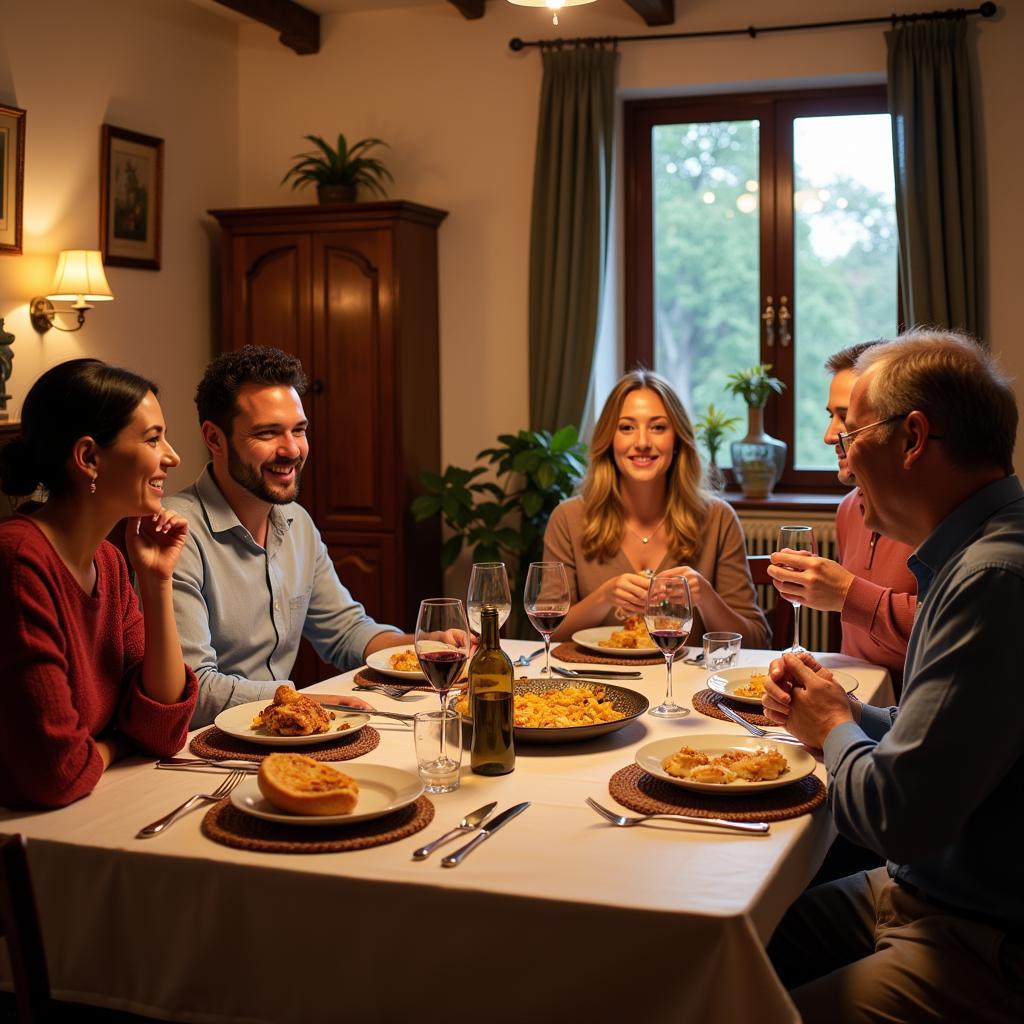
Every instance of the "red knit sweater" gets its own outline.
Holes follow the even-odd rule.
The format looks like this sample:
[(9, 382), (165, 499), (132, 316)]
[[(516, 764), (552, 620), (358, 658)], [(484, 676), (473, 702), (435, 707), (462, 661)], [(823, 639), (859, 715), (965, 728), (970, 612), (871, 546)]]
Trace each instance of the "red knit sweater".
[(92, 596), (85, 593), (39, 528), (27, 516), (17, 515), (0, 524), (0, 650), (4, 669), (0, 673), (0, 805), (63, 806), (93, 791), (104, 769), (94, 738), (116, 732), (150, 755), (169, 756), (183, 747), (198, 693), (193, 672), (183, 665), (183, 691), (180, 701), (167, 706), (147, 696), (141, 689), (141, 664), (144, 651), (144, 624), (122, 555), (105, 541), (95, 555), (96, 585)]

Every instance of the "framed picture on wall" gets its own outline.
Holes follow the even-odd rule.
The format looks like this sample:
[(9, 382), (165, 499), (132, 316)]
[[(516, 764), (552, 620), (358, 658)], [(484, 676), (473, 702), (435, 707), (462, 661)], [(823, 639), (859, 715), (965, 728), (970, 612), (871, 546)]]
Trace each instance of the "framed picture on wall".
[(160, 270), (163, 153), (164, 143), (162, 139), (104, 124), (102, 128), (100, 189), (101, 248), (105, 265)]
[(22, 226), (26, 111), (19, 108), (0, 106), (0, 253), (20, 254), (22, 250)]

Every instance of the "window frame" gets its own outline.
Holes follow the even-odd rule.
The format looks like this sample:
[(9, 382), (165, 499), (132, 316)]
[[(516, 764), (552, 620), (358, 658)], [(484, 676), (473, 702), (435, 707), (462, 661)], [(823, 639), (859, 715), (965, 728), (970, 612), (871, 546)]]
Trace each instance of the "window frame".
[[(778, 310), (780, 296), (789, 297), (791, 335), (796, 336), (795, 262), (793, 252), (793, 120), (797, 117), (888, 113), (885, 83), (848, 87), (626, 100), (623, 109), (624, 189), (624, 355), (626, 367), (654, 365), (654, 266), (652, 129), (659, 125), (707, 121), (758, 120), (760, 124), (759, 176), (760, 260), (759, 309), (763, 310), (770, 294)], [(768, 346), (763, 321), (759, 324), (759, 360), (773, 365), (773, 373), (787, 384), (782, 396), (772, 396), (765, 410), (765, 430), (788, 443), (787, 467), (774, 489), (779, 492), (811, 491), (836, 494), (846, 490), (837, 480), (835, 470), (797, 470), (792, 464), (795, 447), (795, 344)], [(898, 329), (902, 329), (903, 315), (899, 285), (896, 279)], [(827, 371), (822, 367), (823, 397), (826, 392)], [(737, 485), (730, 470), (727, 474), (730, 488)]]

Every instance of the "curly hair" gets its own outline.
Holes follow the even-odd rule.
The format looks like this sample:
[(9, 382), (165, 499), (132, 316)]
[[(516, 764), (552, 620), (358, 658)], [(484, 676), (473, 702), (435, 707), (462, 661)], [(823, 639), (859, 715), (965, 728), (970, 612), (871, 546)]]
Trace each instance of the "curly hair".
[(245, 345), (240, 350), (222, 353), (209, 364), (197, 388), (195, 398), (200, 424), (210, 420), (226, 434), (230, 435), (233, 421), (238, 412), (237, 397), (242, 387), (248, 384), (271, 386), (278, 385), (294, 388), (299, 395), (304, 395), (308, 387), (308, 380), (298, 359), (277, 348), (261, 346)]
[(642, 389), (652, 390), (661, 399), (676, 436), (676, 445), (667, 475), (666, 532), (670, 552), (681, 562), (691, 559), (700, 546), (700, 529), (709, 505), (708, 494), (703, 485), (703, 465), (697, 448), (693, 426), (682, 402), (666, 379), (649, 370), (637, 368), (624, 375), (609, 394), (594, 430), (587, 472), (582, 487), (584, 508), (582, 546), (587, 557), (605, 561), (615, 556), (621, 546), (624, 533), (624, 508), (619, 485), (619, 472), (614, 460), (613, 445), (622, 406), (628, 393)]
[(108, 447), (131, 420), (136, 409), (149, 392), (159, 393), (153, 382), (130, 371), (90, 358), (79, 358), (55, 365), (39, 377), (29, 390), (22, 407), (21, 438), (7, 444), (0, 452), (0, 490), (11, 496), (29, 496), (41, 485), (51, 496), (60, 496), (69, 488), (67, 461), (77, 440), (89, 436), (101, 447)]

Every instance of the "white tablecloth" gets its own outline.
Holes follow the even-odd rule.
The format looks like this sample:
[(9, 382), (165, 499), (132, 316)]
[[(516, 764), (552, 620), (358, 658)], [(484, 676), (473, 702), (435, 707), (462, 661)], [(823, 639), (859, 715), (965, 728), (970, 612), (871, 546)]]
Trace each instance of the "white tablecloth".
[[(616, 733), (579, 745), (520, 747), (514, 774), (493, 780), (471, 774), (466, 753), (460, 790), (433, 797), (437, 815), (428, 829), (403, 841), (363, 851), (320, 855), (261, 854), (227, 848), (202, 837), (199, 810), (155, 839), (134, 840), (136, 829), (218, 779), (212, 774), (164, 771), (138, 759), (113, 766), (92, 795), (65, 809), (41, 813), (0, 811), (0, 831), (27, 834), (53, 989), (58, 996), (177, 1020), (249, 1022), (535, 1020), (735, 1021), (745, 1017), (774, 1022), (796, 1017), (764, 954), (763, 943), (817, 868), (834, 834), (825, 811), (772, 825), (767, 837), (749, 837), (675, 825), (621, 829), (605, 824), (583, 802), (588, 795), (612, 807), (607, 780), (649, 740), (717, 732), (744, 735), (739, 727), (692, 713), (683, 720), (663, 721), (645, 716)], [(427, 862), (412, 862), (411, 851), (490, 799), (501, 809), (525, 799), (533, 805), (454, 870), (441, 869), (437, 853)], [(416, 770), (411, 729), (377, 719), (382, 743), (363, 760)], [(822, 659), (857, 676), (861, 699), (881, 705), (892, 701), (886, 671), (834, 655)], [(683, 703), (706, 683), (703, 669), (675, 666), (676, 693)], [(425, 710), (438, 706), (433, 693), (397, 701), (369, 694), (379, 709)], [(629, 685), (657, 702), (664, 691), (664, 669), (657, 665)], [(351, 692), (351, 674), (317, 685), (324, 692)], [(765, 664), (767, 655), (744, 651), (741, 664)], [(510, 642), (510, 653), (530, 650), (534, 643)]]

